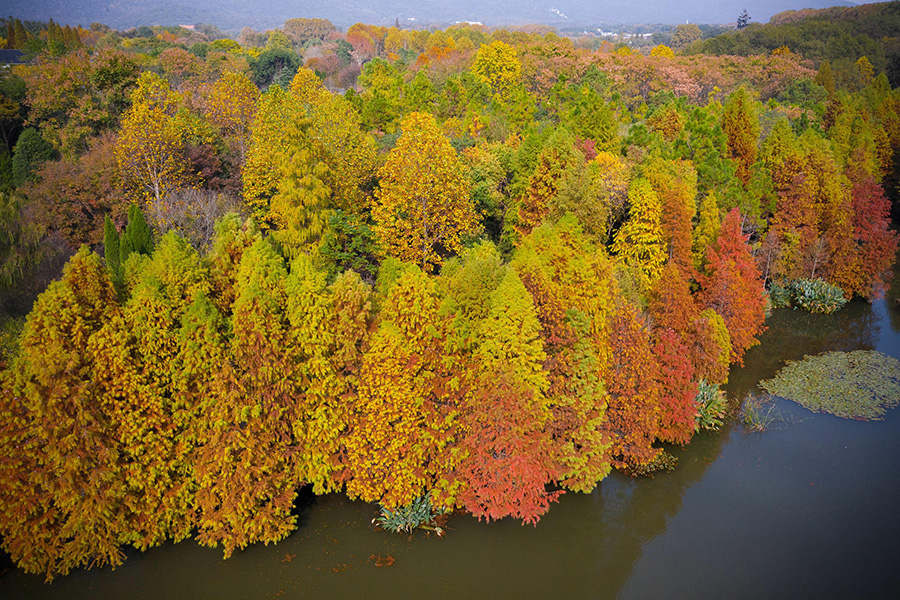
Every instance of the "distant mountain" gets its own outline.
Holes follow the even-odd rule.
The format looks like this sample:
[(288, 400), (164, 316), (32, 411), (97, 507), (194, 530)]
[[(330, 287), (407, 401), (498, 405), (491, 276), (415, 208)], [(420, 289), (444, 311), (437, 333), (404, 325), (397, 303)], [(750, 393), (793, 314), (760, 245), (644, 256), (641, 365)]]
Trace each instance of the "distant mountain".
[(343, 28), (353, 23), (391, 24), (397, 19), (403, 24), (451, 23), (457, 21), (479, 21), (489, 25), (511, 25), (529, 23), (560, 25), (663, 23), (733, 23), (741, 10), (747, 8), (754, 22), (764, 22), (778, 12), (794, 9), (852, 5), (842, 0), (689, 0), (682, 2), (651, 0), (640, 2), (630, 0), (501, 0), (494, 2), (479, 0), (314, 0), (271, 0), (255, 4), (242, 0), (7, 0), (3, 13), (23, 19), (44, 20), (51, 18), (61, 23), (87, 25), (92, 22), (100, 22), (119, 29), (142, 25), (160, 25), (210, 23), (225, 29), (235, 30), (248, 26), (258, 29), (272, 28), (293, 17), (324, 17)]

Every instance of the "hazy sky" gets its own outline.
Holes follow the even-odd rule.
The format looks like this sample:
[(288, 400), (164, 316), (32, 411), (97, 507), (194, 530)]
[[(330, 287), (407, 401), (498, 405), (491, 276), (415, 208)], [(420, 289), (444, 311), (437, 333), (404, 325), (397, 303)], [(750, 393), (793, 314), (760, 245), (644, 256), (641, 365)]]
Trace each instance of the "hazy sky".
[(325, 17), (342, 28), (359, 21), (377, 24), (393, 23), (397, 19), (402, 23), (445, 23), (464, 20), (481, 21), (488, 25), (535, 23), (579, 25), (625, 23), (726, 23), (734, 21), (743, 8), (747, 8), (754, 22), (765, 22), (774, 14), (788, 9), (813, 8), (852, 3), (832, 0), (642, 0), (503, 0), (488, 2), (481, 0), (290, 0), (248, 1), (244, 0), (6, 0), (3, 13), (21, 18), (45, 20), (51, 18), (60, 22), (87, 25), (96, 20), (120, 29), (140, 25), (211, 23), (223, 28), (235, 30), (245, 25), (260, 29), (275, 27), (292, 17)]

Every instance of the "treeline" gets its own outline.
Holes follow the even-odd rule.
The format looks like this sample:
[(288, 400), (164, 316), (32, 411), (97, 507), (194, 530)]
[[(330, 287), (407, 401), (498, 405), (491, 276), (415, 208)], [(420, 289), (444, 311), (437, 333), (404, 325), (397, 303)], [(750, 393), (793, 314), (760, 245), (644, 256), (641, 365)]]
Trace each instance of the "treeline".
[[(699, 430), (720, 425), (725, 401), (718, 388), (764, 328), (767, 288), (823, 290), (826, 298), (877, 297), (887, 283), (897, 246), (882, 185), (900, 145), (900, 96), (867, 60), (855, 63), (859, 82), (848, 88), (825, 67), (816, 74), (790, 53), (749, 59), (636, 54), (615, 48), (590, 52), (556, 36), (465, 28), (436, 33), (359, 26), (341, 36), (330, 30), (306, 49), (349, 48), (346, 60), (360, 68), (356, 85), (340, 95), (326, 88), (337, 72), (307, 53), (304, 67), (276, 62), (263, 80), (252, 65), (267, 52), (299, 54), (294, 44), (261, 50), (222, 40), (194, 53), (158, 32), (153, 39), (112, 33), (57, 57), (46, 52), (2, 81), (15, 103), (0, 252), (7, 289), (28, 280), (47, 247), (80, 248), (37, 300), (3, 360), (0, 430), (0, 526), (4, 547), (22, 568), (51, 578), (77, 567), (121, 563), (124, 544), (144, 548), (192, 536), (229, 554), (254, 542), (277, 542), (297, 525), (292, 505), (300, 488), (343, 493), (394, 510), (428, 499), (438, 509), (462, 509), (480, 518), (537, 521), (562, 492), (590, 492), (614, 467), (637, 475), (666, 465), (661, 443), (685, 444)], [(151, 44), (171, 44), (156, 55), (141, 52)]]
[(783, 47), (819, 64), (828, 60), (838, 73), (851, 82), (855, 79), (853, 64), (864, 55), (878, 70), (886, 72), (892, 85), (900, 84), (900, 2), (895, 1), (850, 7), (836, 7), (819, 10), (788, 11), (775, 15), (768, 24), (751, 24), (744, 28), (695, 43), (685, 51), (692, 53), (723, 55), (745, 55), (764, 54)]

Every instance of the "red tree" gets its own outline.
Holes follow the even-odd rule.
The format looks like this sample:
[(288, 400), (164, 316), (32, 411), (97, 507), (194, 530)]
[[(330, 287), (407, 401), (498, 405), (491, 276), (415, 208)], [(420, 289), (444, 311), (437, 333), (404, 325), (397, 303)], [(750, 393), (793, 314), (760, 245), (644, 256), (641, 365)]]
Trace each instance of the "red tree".
[(658, 438), (662, 441), (683, 444), (688, 443), (693, 435), (697, 410), (695, 400), (698, 389), (697, 384), (694, 380), (694, 368), (691, 362), (689, 349), (678, 333), (670, 328), (657, 330), (654, 352), (660, 366), (660, 398)]
[(654, 459), (659, 451), (651, 446), (657, 436), (659, 417), (659, 365), (654, 355), (649, 332), (638, 313), (630, 306), (626, 305), (619, 308), (610, 321), (610, 358), (604, 378), (608, 393), (606, 430), (612, 441), (610, 453), (614, 466), (620, 468), (645, 464)]
[(460, 503), (474, 516), (490, 521), (510, 516), (534, 525), (562, 492), (548, 492), (546, 488), (556, 477), (553, 444), (549, 433), (543, 430), (544, 412), (529, 387), (517, 384), (515, 377), (505, 373), (490, 373), (477, 388), (466, 419), (467, 433), (463, 440), (463, 446), (469, 453), (458, 474), (467, 483), (459, 497)]
[(897, 233), (890, 228), (890, 201), (885, 197), (883, 188), (870, 176), (866, 176), (853, 186), (852, 197), (854, 216), (854, 235), (859, 245), (860, 266), (865, 293), (870, 298), (879, 296), (884, 293), (885, 287), (891, 276), (891, 269), (897, 249), (898, 242)]
[(700, 299), (702, 305), (713, 309), (722, 316), (731, 338), (731, 362), (741, 364), (747, 349), (758, 343), (756, 336), (764, 330), (765, 308), (765, 298), (762, 278), (747, 243), (749, 236), (742, 234), (740, 212), (735, 207), (725, 218), (716, 241), (707, 251), (707, 272), (700, 275), (701, 290)]

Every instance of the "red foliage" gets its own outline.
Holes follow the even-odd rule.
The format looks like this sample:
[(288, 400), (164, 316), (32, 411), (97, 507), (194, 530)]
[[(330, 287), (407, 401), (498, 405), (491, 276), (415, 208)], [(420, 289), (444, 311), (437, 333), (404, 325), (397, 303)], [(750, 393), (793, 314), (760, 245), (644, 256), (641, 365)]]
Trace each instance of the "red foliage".
[(103, 136), (91, 141), (90, 150), (72, 162), (64, 160), (48, 162), (41, 167), (37, 181), (26, 186), (23, 190), (28, 199), (30, 207), (35, 211), (34, 218), (52, 231), (58, 231), (75, 249), (82, 244), (97, 244), (103, 240), (104, 217), (110, 213), (115, 221), (122, 221), (128, 206), (121, 191), (115, 159), (112, 151), (114, 139), (110, 136)]
[(608, 393), (607, 420), (605, 426), (612, 442), (609, 452), (614, 466), (620, 468), (645, 464), (654, 459), (659, 451), (651, 446), (657, 436), (659, 417), (659, 365), (654, 355), (649, 332), (638, 313), (630, 306), (621, 306), (612, 317), (610, 325), (610, 343), (611, 354), (604, 378)]
[(854, 185), (852, 192), (852, 199), (854, 215), (854, 235), (859, 244), (859, 252), (860, 266), (868, 297), (877, 297), (883, 294), (891, 275), (891, 269), (898, 246), (898, 234), (890, 228), (890, 202), (884, 194), (883, 188), (869, 175)]
[(597, 156), (596, 144), (594, 140), (589, 138), (582, 139), (577, 139), (575, 147), (583, 153), (586, 161), (591, 161)]
[(530, 389), (515, 384), (512, 376), (492, 373), (479, 385), (465, 418), (467, 433), (462, 444), (468, 451), (468, 457), (460, 468), (460, 478), (467, 484), (459, 496), (460, 503), (475, 516), (489, 521), (511, 516), (530, 524), (535, 524), (562, 492), (558, 491), (548, 492), (546, 487), (556, 479), (554, 455), (551, 438), (547, 432), (543, 431), (541, 409), (537, 404)]
[(694, 368), (690, 360), (688, 348), (678, 333), (671, 328), (657, 330), (654, 352), (660, 368), (660, 400), (658, 437), (661, 441), (683, 444), (689, 443), (694, 431), (697, 408), (695, 401), (698, 389), (694, 376)]
[(707, 273), (700, 275), (701, 290), (700, 299), (702, 306), (712, 308), (722, 316), (731, 337), (731, 362), (741, 364), (747, 349), (758, 343), (756, 336), (764, 330), (765, 308), (765, 296), (762, 278), (747, 243), (749, 236), (742, 234), (740, 211), (736, 208), (730, 211), (723, 222), (716, 242), (707, 249)]
[(685, 336), (692, 322), (698, 313), (698, 308), (690, 292), (689, 283), (677, 265), (670, 261), (664, 268), (662, 274), (652, 290), (648, 311), (656, 327), (674, 329), (680, 336)]

